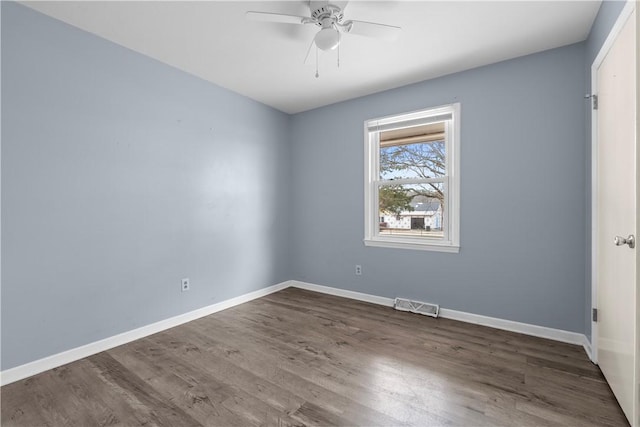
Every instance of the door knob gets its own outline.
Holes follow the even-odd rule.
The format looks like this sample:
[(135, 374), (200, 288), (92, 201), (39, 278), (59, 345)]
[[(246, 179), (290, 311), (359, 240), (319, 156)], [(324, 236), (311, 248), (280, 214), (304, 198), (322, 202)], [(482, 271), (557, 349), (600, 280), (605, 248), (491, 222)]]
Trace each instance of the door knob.
[(635, 247), (635, 239), (634, 235), (630, 235), (626, 238), (619, 236), (614, 237), (614, 242), (616, 246), (628, 245), (631, 249)]

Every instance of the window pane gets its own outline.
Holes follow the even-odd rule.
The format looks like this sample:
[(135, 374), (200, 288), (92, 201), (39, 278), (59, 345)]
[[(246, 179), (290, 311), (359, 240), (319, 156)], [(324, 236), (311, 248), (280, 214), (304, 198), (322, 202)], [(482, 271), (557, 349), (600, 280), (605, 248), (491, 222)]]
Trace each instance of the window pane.
[(445, 159), (445, 121), (426, 125), (389, 131), (380, 133), (380, 178), (385, 180), (392, 179), (431, 178), (446, 176)]
[(379, 187), (379, 235), (384, 236), (416, 236), (428, 238), (443, 239), (445, 196), (444, 183), (438, 182), (436, 183), (404, 185), (385, 185)]

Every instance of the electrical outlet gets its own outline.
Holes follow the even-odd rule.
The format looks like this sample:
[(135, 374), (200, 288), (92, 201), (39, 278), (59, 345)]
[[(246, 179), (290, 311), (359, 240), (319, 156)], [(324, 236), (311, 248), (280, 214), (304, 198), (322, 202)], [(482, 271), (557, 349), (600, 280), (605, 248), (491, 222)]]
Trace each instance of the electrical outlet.
[(181, 281), (181, 290), (184, 292), (190, 290), (190, 283), (189, 278), (183, 278)]
[(362, 266), (360, 265), (355, 265), (355, 274), (359, 276), (360, 275), (362, 275)]

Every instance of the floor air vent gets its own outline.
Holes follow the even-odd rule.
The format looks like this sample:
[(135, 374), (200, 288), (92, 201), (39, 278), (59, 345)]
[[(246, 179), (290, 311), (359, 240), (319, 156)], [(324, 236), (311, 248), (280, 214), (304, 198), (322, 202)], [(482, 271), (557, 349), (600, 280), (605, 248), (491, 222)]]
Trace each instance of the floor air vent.
[(439, 311), (439, 305), (424, 302), (416, 301), (400, 298), (395, 298), (394, 303), (394, 308), (397, 310), (404, 311), (431, 316), (432, 317), (438, 317)]

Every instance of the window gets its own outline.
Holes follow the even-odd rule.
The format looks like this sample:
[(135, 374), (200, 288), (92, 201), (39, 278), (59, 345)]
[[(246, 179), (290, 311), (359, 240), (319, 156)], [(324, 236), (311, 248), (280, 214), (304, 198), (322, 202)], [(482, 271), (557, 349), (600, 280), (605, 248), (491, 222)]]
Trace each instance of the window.
[(372, 246), (454, 252), (459, 252), (459, 151), (460, 103), (420, 111), (365, 121), (365, 245)]

